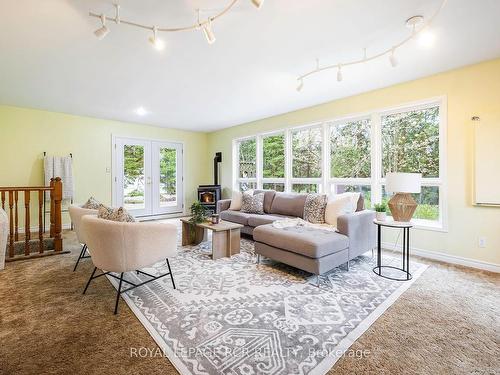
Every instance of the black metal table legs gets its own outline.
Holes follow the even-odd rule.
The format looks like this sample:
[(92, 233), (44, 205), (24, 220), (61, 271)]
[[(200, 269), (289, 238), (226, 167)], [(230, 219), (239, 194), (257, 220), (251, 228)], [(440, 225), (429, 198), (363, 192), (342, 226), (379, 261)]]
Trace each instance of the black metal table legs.
[[(380, 276), (391, 280), (400, 281), (404, 281), (411, 280), (412, 276), (409, 270), (410, 258), (409, 260), (410, 246), (410, 227), (402, 227), (403, 232), (402, 253), (402, 268), (397, 267), (393, 266), (383, 266), (382, 263), (381, 240), (381, 225), (377, 225), (377, 265), (373, 268), (373, 272)], [(406, 275), (402, 278), (398, 278), (389, 276), (382, 274), (382, 269), (392, 269), (404, 272)]]

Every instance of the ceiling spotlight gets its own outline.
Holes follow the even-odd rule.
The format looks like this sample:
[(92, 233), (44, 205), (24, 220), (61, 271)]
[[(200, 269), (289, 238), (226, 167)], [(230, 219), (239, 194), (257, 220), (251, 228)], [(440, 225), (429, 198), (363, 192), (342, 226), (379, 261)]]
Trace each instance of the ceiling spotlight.
[(211, 44), (213, 44), (216, 40), (215, 36), (212, 30), (212, 27), (211, 23), (212, 19), (210, 17), (207, 22), (203, 24), (202, 29), (203, 27), (203, 31), (208, 43)]
[(423, 47), (432, 47), (435, 41), (435, 34), (430, 31), (426, 29), (426, 30), (421, 31), (418, 36), (418, 44)]
[(392, 67), (396, 67), (398, 65), (398, 61), (395, 55), (395, 49), (393, 48), (389, 57), (389, 60)]
[(417, 27), (423, 23), (424, 19), (424, 17), (420, 15), (416, 15), (416, 16), (411, 17), (405, 21), (406, 26), (412, 30), (412, 32), (416, 32)]
[(304, 85), (303, 79), (298, 79), (298, 85), (296, 89), (299, 92), (303, 89)]
[(258, 9), (260, 9), (262, 6), (264, 2), (264, 0), (251, 0), (252, 4)]
[(341, 69), (341, 65), (338, 65), (337, 77), (337, 81), (340, 82), (343, 80), (342, 70)]
[(100, 40), (101, 40), (108, 34), (110, 30), (106, 27), (106, 18), (104, 14), (101, 14), (100, 19), (101, 17), (101, 22), (102, 26), (98, 29), (94, 31), (95, 36)]
[(160, 51), (164, 49), (165, 48), (165, 44), (163, 40), (157, 37), (157, 26), (154, 26), (153, 29), (153, 36), (152, 36), (148, 39), (151, 44), (152, 44), (154, 48)]
[(148, 112), (144, 107), (140, 106), (141, 107), (138, 107), (135, 111), (136, 114), (140, 116), (144, 116), (148, 114)]

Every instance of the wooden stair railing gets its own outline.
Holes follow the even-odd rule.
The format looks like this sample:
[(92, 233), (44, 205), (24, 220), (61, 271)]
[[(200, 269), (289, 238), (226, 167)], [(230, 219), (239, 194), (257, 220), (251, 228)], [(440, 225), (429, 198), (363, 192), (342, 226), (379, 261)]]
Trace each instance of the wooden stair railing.
[[(50, 186), (24, 187), (0, 187), (1, 208), (8, 212), (9, 220), (9, 231), (8, 252), (6, 257), (6, 261), (36, 257), (48, 255), (67, 253), (63, 251), (62, 228), (62, 182), (60, 177), (51, 179)], [(50, 192), (50, 223), (49, 238), (53, 238), (53, 249), (46, 249), (44, 233), (46, 233), (43, 223), (43, 207), (45, 192)], [(32, 193), (37, 193), (38, 221), (38, 235), (32, 239), (31, 230), (31, 197)], [(24, 211), (25, 215), (24, 226), (24, 240), (20, 241), (19, 224), (19, 195), (24, 196)], [(16, 245), (24, 241), (24, 254), (16, 254), (15, 249)]]

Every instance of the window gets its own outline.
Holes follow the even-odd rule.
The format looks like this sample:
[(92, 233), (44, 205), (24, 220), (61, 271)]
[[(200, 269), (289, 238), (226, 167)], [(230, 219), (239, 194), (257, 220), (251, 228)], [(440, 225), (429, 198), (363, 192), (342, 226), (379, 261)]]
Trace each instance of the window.
[[(396, 112), (381, 116), (382, 165), (381, 172), (383, 177), (389, 172), (417, 172), (422, 173), (422, 186), (420, 194), (414, 194), (415, 199), (419, 205), (414, 215), (414, 219), (432, 222), (440, 222), (442, 214), (440, 207), (440, 193), (442, 182), (440, 175), (440, 109), (439, 104), (422, 108)], [(382, 200), (391, 199), (382, 188)]]
[(255, 189), (257, 185), (257, 142), (255, 136), (253, 138), (242, 140), (237, 143), (238, 162), (237, 165), (238, 187), (239, 191), (245, 191), (251, 189)]
[(357, 191), (362, 192), (365, 198), (365, 206), (370, 209), (373, 204), (389, 200), (390, 196), (384, 191), (386, 172), (419, 172), (423, 175), (421, 193), (413, 195), (419, 205), (414, 216), (415, 225), (427, 228), (446, 228), (446, 207), (444, 165), (445, 130), (443, 120), (446, 109), (444, 100), (434, 100), (424, 103), (371, 113), (365, 115), (283, 130), (234, 141), (235, 163), (235, 188), (242, 190), (261, 188), (302, 193), (315, 193), (326, 192), (334, 194)]
[(322, 159), (322, 133), (321, 128), (310, 128), (308, 129), (292, 131), (292, 155), (293, 159), (292, 168), (294, 178), (318, 178), (322, 176), (322, 167), (321, 163)]
[(330, 176), (333, 178), (369, 178), (371, 175), (371, 160), (370, 119), (362, 119), (362, 120), (339, 123), (330, 126)]

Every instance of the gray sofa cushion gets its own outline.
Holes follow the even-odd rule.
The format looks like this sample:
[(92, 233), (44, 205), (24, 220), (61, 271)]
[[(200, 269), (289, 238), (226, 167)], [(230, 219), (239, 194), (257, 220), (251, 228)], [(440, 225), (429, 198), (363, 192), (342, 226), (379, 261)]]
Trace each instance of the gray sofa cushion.
[(248, 220), (252, 215), (253, 214), (246, 213), (239, 211), (235, 211), (227, 210), (220, 213), (220, 219), (244, 225), (248, 225)]
[(274, 199), (272, 203), (270, 213), (296, 217), (303, 218), (304, 208), (306, 198), (308, 194), (300, 194), (288, 193), (276, 192)]
[(254, 227), (256, 227), (262, 225), (270, 224), (278, 220), (282, 220), (287, 218), (291, 218), (290, 216), (278, 215), (252, 215), (248, 220), (248, 225)]
[(256, 194), (263, 193), (265, 194), (264, 199), (264, 211), (265, 213), (269, 213), (271, 212), (271, 208), (276, 192), (277, 191), (271, 190), (254, 190), (254, 195)]
[(318, 258), (347, 249), (349, 245), (349, 239), (344, 235), (335, 232), (319, 229), (306, 227), (276, 228), (271, 224), (255, 227), (253, 234), (254, 240), (272, 246), (306, 256), (310, 258)]

